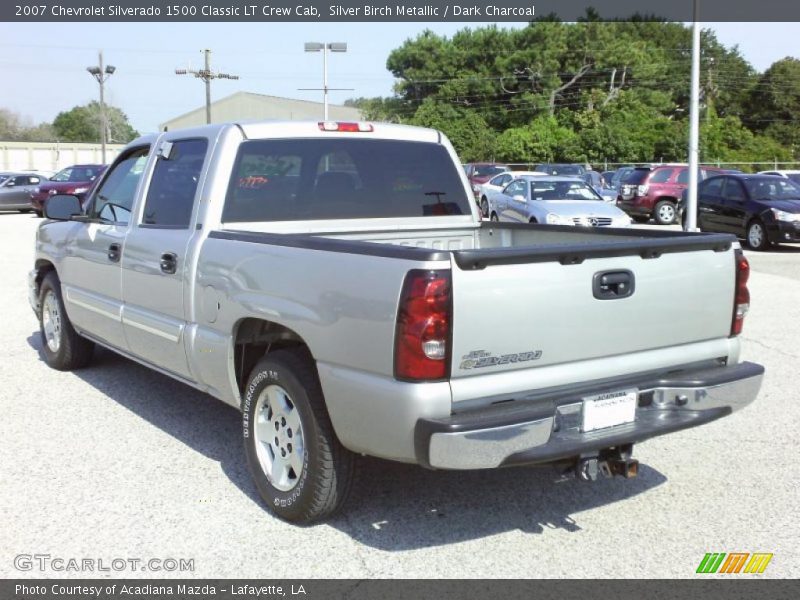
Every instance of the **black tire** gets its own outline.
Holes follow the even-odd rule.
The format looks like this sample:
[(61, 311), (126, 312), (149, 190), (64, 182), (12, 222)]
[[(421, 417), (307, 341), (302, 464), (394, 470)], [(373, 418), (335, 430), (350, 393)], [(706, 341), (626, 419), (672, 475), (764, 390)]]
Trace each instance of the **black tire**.
[[(328, 414), (313, 360), (304, 352), (292, 350), (277, 350), (260, 360), (252, 371), (248, 380), (242, 405), (243, 415), (245, 452), (250, 471), (260, 495), (272, 512), (282, 519), (299, 524), (307, 524), (330, 517), (344, 504), (350, 492), (355, 474), (355, 455), (341, 445), (336, 436)], [(298, 433), (287, 427), (278, 432), (281, 423), (276, 423), (276, 432), (284, 435), (281, 441), (276, 434), (274, 446), (271, 435), (274, 413), (270, 416), (269, 407), (260, 405), (259, 400), (270, 386), (285, 391), (284, 397), (299, 419), (302, 444), (302, 467), (299, 475), (292, 470), (286, 470), (289, 489), (281, 489), (270, 480), (265, 469), (264, 456), (278, 456), (273, 450), (278, 447), (290, 453), (298, 449), (290, 445), (293, 440), (297, 444)], [(264, 421), (269, 428), (271, 440), (267, 443), (259, 440), (256, 424), (262, 413)]]
[[(758, 251), (763, 251), (768, 249), (770, 245), (766, 228), (760, 219), (755, 219), (749, 223), (746, 232), (746, 241), (748, 246), (752, 249)], [(755, 229), (760, 228), (761, 235), (759, 236), (755, 235)], [(758, 238), (758, 242), (756, 244), (756, 239), (753, 238)]]
[(19, 212), (23, 214), (29, 213), (32, 212), (32, 209), (19, 209)]
[(634, 222), (644, 224), (649, 222), (650, 221), (650, 217), (646, 216), (645, 216), (638, 215), (630, 217), (632, 218)]
[(499, 219), (498, 215), (494, 212), (491, 213), (490, 220), (498, 223)]
[(489, 207), (487, 198), (484, 196), (481, 200), (480, 206), (482, 215), (484, 218), (488, 218), (489, 214)]
[[(661, 200), (655, 204), (653, 215), (656, 223), (660, 225), (672, 225), (675, 221), (677, 211), (675, 205), (675, 203), (669, 200)], [(666, 215), (672, 214), (671, 218)]]
[[(93, 355), (94, 343), (78, 334), (70, 322), (65, 309), (62, 295), (60, 282), (55, 272), (50, 272), (44, 278), (40, 286), (39, 297), (39, 318), (42, 347), (46, 363), (52, 368), (63, 371), (68, 371), (82, 368), (88, 365)], [(59, 323), (51, 328), (46, 327), (46, 318), (48, 323)], [(48, 342), (48, 330), (51, 334)]]
[(529, 219), (529, 223), (532, 224), (538, 224), (538, 220), (534, 217), (532, 217)]
[(38, 210), (34, 210), (34, 214), (35, 213), (37, 217), (42, 218), (43, 218), (43, 211)]

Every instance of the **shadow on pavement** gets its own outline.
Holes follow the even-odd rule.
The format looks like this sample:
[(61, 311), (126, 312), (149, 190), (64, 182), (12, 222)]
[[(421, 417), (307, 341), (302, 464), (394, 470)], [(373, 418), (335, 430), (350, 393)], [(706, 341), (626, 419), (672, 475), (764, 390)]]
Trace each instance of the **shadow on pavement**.
[[(416, 466), (366, 458), (360, 461), (360, 472), (355, 489), (343, 512), (319, 527), (333, 527), (361, 543), (380, 550), (395, 551), (437, 546), (477, 539), (511, 531), (537, 535), (547, 529), (581, 531), (580, 522), (573, 517), (576, 513), (630, 498), (665, 483), (666, 478), (656, 470), (642, 465), (637, 478), (631, 480), (613, 479), (586, 484), (562, 475), (552, 467), (513, 468), (483, 471), (429, 471)], [(219, 464), (224, 474), (251, 500), (263, 506), (248, 472), (241, 442), (240, 414), (235, 408), (105, 349), (98, 347), (91, 367), (73, 372), (79, 378), (149, 423)], [(40, 334), (35, 332), (26, 340), (42, 359)], [(275, 518), (264, 508), (264, 519)]]

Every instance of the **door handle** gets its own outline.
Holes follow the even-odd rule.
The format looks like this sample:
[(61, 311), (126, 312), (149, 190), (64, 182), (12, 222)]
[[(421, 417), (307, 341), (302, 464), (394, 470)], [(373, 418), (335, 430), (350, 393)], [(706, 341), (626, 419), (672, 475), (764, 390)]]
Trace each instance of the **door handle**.
[(172, 274), (176, 273), (177, 267), (177, 255), (171, 252), (167, 252), (162, 254), (160, 260), (160, 268), (163, 273), (168, 274)]
[(113, 243), (109, 245), (107, 253), (107, 257), (110, 262), (119, 262), (121, 255), (121, 245), (117, 243)]

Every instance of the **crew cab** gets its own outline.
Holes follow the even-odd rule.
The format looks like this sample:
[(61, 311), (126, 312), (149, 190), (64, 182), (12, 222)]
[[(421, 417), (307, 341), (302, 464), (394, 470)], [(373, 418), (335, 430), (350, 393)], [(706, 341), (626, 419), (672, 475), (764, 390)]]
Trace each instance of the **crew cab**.
[(283, 519), (305, 523), (325, 518), (345, 503), (357, 455), (367, 455), (439, 469), (482, 469), (542, 463), (570, 465), (581, 479), (636, 474), (633, 443), (717, 420), (755, 400), (764, 367), (740, 360), (742, 323), (748, 307), (747, 264), (733, 235), (481, 222), (466, 176), (449, 141), (438, 131), (401, 125), (327, 122), (228, 123), (144, 136), (130, 143), (98, 181), (83, 210), (74, 196), (54, 195), (43, 206), (47, 218), (37, 230), (35, 263), (29, 277), (30, 303), (39, 319), (44, 360), (54, 369), (69, 370), (89, 365), (95, 344), (106, 347), (241, 409), (245, 455), (259, 493), (272, 511)]

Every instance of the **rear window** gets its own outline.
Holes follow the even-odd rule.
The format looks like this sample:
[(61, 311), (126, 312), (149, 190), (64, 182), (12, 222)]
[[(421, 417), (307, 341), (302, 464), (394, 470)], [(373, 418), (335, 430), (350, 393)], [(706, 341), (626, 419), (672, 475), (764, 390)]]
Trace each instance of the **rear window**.
[(651, 169), (635, 169), (622, 178), (622, 182), (626, 184), (632, 184), (637, 185), (643, 183), (651, 172)]
[(502, 165), (476, 165), (474, 169), (473, 176), (476, 177), (483, 177), (492, 176), (507, 171), (509, 167)]
[(289, 221), (301, 220), (445, 216), (470, 214), (470, 206), (456, 166), (443, 146), (437, 144), (387, 140), (341, 139), (322, 140), (314, 139), (253, 140), (241, 144), (228, 191), (223, 216), (223, 222)]

